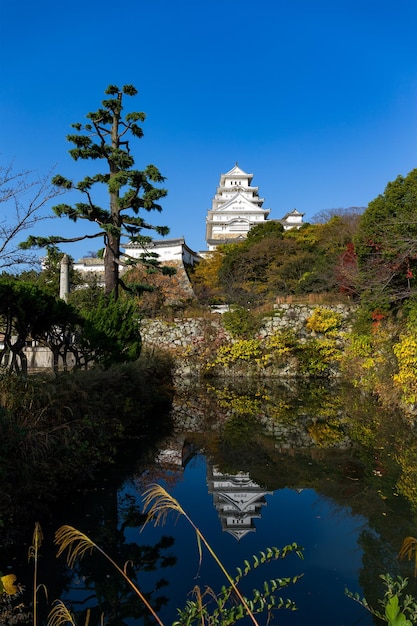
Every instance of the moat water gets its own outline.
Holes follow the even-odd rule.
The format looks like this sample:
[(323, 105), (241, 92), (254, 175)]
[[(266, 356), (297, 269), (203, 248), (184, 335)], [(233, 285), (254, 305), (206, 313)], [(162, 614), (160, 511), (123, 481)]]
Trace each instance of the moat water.
[[(169, 513), (164, 526), (143, 525), (143, 494), (151, 484), (160, 484), (177, 500), (233, 577), (247, 559), (252, 570), (242, 581), (242, 590), (249, 598), (254, 588), (262, 592), (264, 580), (302, 575), (298, 582), (274, 593), (297, 603), (298, 611), (278, 610), (271, 615), (269, 624), (336, 626), (374, 623), (372, 615), (345, 594), (345, 588), (364, 597), (376, 608), (384, 590), (380, 574), (409, 576), (409, 593), (416, 593), (412, 564), (396, 558), (404, 537), (415, 534), (417, 447), (416, 436), (401, 416), (383, 412), (372, 399), (342, 386), (232, 383), (200, 386), (184, 384), (175, 397), (172, 436), (159, 442), (158, 448), (143, 450), (133, 446), (122, 454), (116, 465), (90, 487), (75, 493), (71, 500), (60, 503), (43, 523), (45, 538), (37, 581), (46, 585), (49, 599), (60, 597), (77, 617), (77, 624), (85, 624), (85, 609), (91, 608), (90, 625), (99, 624), (102, 613), (106, 624), (135, 626), (148, 621), (134, 595), (101, 555), (87, 556), (70, 571), (62, 558), (56, 560), (52, 534), (62, 524), (69, 524), (85, 533), (131, 575), (150, 600), (164, 624), (175, 622), (195, 586), (218, 593), (227, 582), (211, 555), (204, 550), (201, 563), (194, 530), (184, 517)], [(253, 569), (254, 558), (269, 547), (281, 548), (294, 542), (303, 548), (303, 560), (293, 553)], [(260, 625), (269, 622), (267, 613), (258, 617)]]

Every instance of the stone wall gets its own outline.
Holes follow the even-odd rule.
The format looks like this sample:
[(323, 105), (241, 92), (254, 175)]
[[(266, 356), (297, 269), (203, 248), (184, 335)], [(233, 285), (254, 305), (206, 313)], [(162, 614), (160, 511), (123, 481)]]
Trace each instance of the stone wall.
[[(145, 319), (141, 321), (141, 333), (144, 347), (152, 351), (156, 349), (169, 352), (174, 359), (176, 376), (200, 376), (208, 360), (212, 358), (218, 348), (223, 345), (236, 342), (224, 328), (222, 315), (218, 313), (213, 313), (201, 318), (179, 318), (172, 321), (167, 321), (156, 319)], [(350, 328), (350, 320), (354, 307), (340, 304), (331, 306), (295, 304), (280, 304), (275, 306), (273, 314), (265, 318), (255, 337), (262, 341), (266, 341), (278, 331), (291, 329), (300, 341), (307, 341), (317, 335), (306, 328), (306, 322), (316, 307), (328, 308), (341, 314), (345, 321), (340, 333), (340, 341), (343, 341), (343, 334)], [(48, 348), (25, 348), (29, 370), (44, 369), (52, 369), (52, 354)], [(293, 374), (293, 367), (290, 361), (280, 372), (273, 373), (288, 376)]]
[[(144, 347), (169, 351), (175, 360), (177, 375), (200, 375), (201, 369), (204, 365), (204, 356), (211, 354), (221, 345), (235, 341), (225, 329), (222, 322), (222, 315), (213, 313), (212, 315), (202, 318), (179, 318), (169, 322), (156, 319), (141, 320), (141, 331)], [(343, 325), (340, 331), (340, 341), (343, 341), (343, 336), (350, 327), (350, 320), (354, 307), (349, 305), (341, 304), (329, 306), (319, 305), (289, 304), (280, 304), (275, 306), (273, 314), (265, 318), (255, 338), (265, 341), (279, 331), (291, 329), (300, 341), (304, 342), (318, 335), (307, 328), (306, 322), (316, 308), (327, 308), (340, 314), (344, 321)]]

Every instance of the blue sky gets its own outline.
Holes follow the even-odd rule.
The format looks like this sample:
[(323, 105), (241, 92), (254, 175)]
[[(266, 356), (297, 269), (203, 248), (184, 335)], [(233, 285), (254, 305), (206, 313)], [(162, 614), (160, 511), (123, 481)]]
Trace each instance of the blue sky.
[[(134, 154), (137, 168), (153, 162), (167, 178), (163, 214), (152, 216), (152, 222), (170, 226), (170, 237), (184, 236), (192, 249), (205, 250), (205, 218), (221, 175), (236, 164), (252, 174), (272, 218), (280, 218), (293, 207), (304, 213), (307, 221), (323, 209), (366, 205), (400, 174), (404, 175), (417, 166), (417, 0), (409, 0), (234, 0), (148, 0), (127, 0), (116, 3), (105, 0), (78, 0), (60, 5), (50, 1), (12, 3), (4, 1), (2, 6), (0, 115), (0, 162), (3, 166), (14, 159), (15, 170), (33, 169), (44, 175), (51, 170), (78, 181), (85, 176), (85, 163), (72, 161), (66, 139), (73, 122), (84, 121), (86, 112), (98, 109), (107, 84), (135, 84), (140, 94), (131, 101), (133, 109), (147, 112), (143, 139), (135, 143)], [(83, 224), (73, 225), (64, 219), (42, 223), (42, 234), (82, 233)], [(91, 250), (95, 244), (89, 242), (67, 249), (76, 258)]]

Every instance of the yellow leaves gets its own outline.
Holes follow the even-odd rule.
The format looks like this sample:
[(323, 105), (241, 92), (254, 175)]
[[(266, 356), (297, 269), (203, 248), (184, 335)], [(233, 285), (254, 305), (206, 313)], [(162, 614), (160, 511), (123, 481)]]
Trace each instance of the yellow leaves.
[(19, 592), (18, 588), (16, 584), (16, 576), (13, 574), (8, 574), (10, 575), (1, 576), (0, 579), (2, 587), (2, 592), (8, 595), (14, 595)]
[(341, 358), (341, 351), (335, 338), (329, 333), (324, 337), (312, 339), (306, 342), (297, 339), (293, 332), (287, 331), (279, 331), (264, 341), (260, 339), (245, 339), (237, 340), (229, 344), (220, 346), (217, 352), (215, 359), (208, 364), (208, 369), (218, 366), (226, 368), (247, 363), (262, 369), (272, 366), (279, 367), (286, 366), (293, 358), (293, 365), (300, 364), (304, 373), (324, 373)]
[(417, 403), (417, 338), (414, 334), (406, 333), (400, 337), (399, 342), (393, 346), (393, 351), (397, 359), (398, 367), (398, 372), (393, 377), (394, 383), (400, 388), (403, 393), (403, 400), (408, 404), (413, 404)]
[(209, 367), (213, 367), (216, 365), (227, 367), (240, 361), (243, 362), (247, 362), (254, 361), (262, 357), (262, 352), (260, 340), (252, 339), (246, 340), (242, 339), (231, 344), (220, 346), (217, 353), (215, 360), (209, 364)]
[(229, 390), (221, 390), (213, 388), (213, 391), (217, 397), (217, 400), (220, 407), (226, 409), (230, 409), (235, 414), (240, 415), (253, 416), (257, 415), (261, 412), (262, 402), (267, 400), (267, 398), (248, 395), (239, 395)]
[(341, 428), (341, 424), (336, 420), (334, 421), (328, 420), (326, 421), (319, 421), (309, 426), (308, 429), (309, 434), (312, 438), (317, 446), (318, 447), (329, 447), (334, 445), (343, 440), (344, 436), (343, 430)]
[(417, 337), (414, 335), (405, 334), (400, 337), (400, 341), (393, 347), (394, 353), (399, 361), (403, 365), (411, 366), (415, 367), (417, 364)]
[(400, 559), (406, 558), (414, 561), (414, 577), (417, 577), (417, 539), (410, 536), (405, 538), (401, 547), (398, 557)]
[(313, 312), (311, 316), (307, 319), (306, 324), (307, 328), (312, 331), (323, 334), (327, 334), (339, 329), (342, 324), (343, 319), (340, 313), (328, 308), (317, 307)]
[(201, 262), (196, 264), (193, 271), (192, 278), (196, 284), (205, 286), (213, 291), (213, 293), (220, 293), (219, 275), (219, 271), (224, 259), (225, 253), (224, 249), (222, 247), (218, 247), (215, 251), (210, 252)]
[(389, 381), (392, 374), (390, 369), (393, 358), (391, 344), (392, 342), (390, 333), (379, 329), (378, 333), (352, 332), (346, 337), (346, 344), (341, 359), (341, 365), (342, 369), (355, 386), (359, 386), (367, 391), (375, 392), (379, 384), (384, 384), (385, 379)]

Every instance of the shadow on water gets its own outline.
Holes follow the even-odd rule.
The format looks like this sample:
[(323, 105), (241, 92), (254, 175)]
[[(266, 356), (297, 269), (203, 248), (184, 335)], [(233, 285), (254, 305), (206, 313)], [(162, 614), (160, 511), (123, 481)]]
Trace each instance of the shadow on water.
[[(379, 575), (386, 572), (412, 577), (411, 564), (397, 561), (397, 553), (404, 537), (415, 534), (415, 515), (417, 508), (417, 442), (413, 432), (400, 415), (383, 412), (372, 399), (341, 385), (282, 385), (275, 382), (194, 386), (185, 381), (175, 397), (173, 410), (174, 430), (155, 447), (140, 450), (133, 442), (94, 484), (56, 505), (42, 524), (45, 536), (38, 580), (46, 585), (49, 599), (62, 598), (79, 616), (78, 624), (84, 624), (86, 606), (93, 609), (90, 625), (98, 624), (102, 612), (108, 625), (142, 623), (144, 612), (138, 601), (98, 555), (84, 559), (72, 573), (57, 558), (52, 535), (61, 524), (70, 524), (87, 534), (120, 564), (129, 563), (128, 572), (148, 595), (165, 624), (177, 619), (176, 609), (184, 605), (194, 584), (219, 590), (224, 581), (207, 554), (200, 566), (195, 539), (185, 520), (168, 519), (165, 528), (148, 526), (143, 530), (142, 493), (152, 483), (162, 484), (181, 504), (232, 573), (248, 558), (269, 546), (281, 547), (294, 541), (304, 546), (304, 562), (292, 557), (258, 569), (248, 583), (248, 592), (268, 578), (305, 574), (299, 583), (282, 593), (296, 601), (300, 611), (276, 613), (280, 624), (372, 624), (372, 620), (365, 610), (344, 596), (345, 587), (366, 596), (375, 607), (384, 593)], [(27, 546), (21, 546), (18, 554), (4, 556), (30, 587), (31, 572), (26, 569)], [(410, 593), (417, 592), (412, 580)]]

